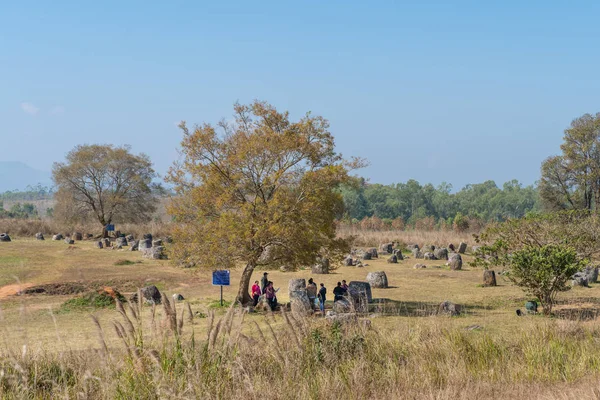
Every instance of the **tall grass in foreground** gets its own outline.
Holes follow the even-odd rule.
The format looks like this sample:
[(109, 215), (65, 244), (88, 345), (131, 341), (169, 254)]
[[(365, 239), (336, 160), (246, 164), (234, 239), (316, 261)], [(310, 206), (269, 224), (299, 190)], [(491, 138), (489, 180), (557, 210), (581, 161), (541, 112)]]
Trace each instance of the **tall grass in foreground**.
[[(189, 304), (176, 306), (163, 296), (163, 305), (143, 313), (142, 304), (116, 304), (119, 317), (110, 328), (93, 319), (98, 329), (98, 347), (85, 352), (47, 353), (30, 354), (24, 349), (6, 349), (0, 363), (0, 398), (160, 399), (206, 398), (211, 399), (364, 399), (417, 398), (440, 399), (525, 398), (587, 399), (600, 397), (597, 380), (600, 375), (599, 329), (578, 323), (532, 318), (522, 329), (509, 336), (494, 336), (484, 331), (472, 331), (446, 327), (446, 318), (434, 317), (397, 326), (393, 334), (381, 333), (365, 324), (330, 324), (321, 319), (305, 319), (291, 314), (251, 315), (232, 307), (219, 319), (210, 313), (208, 334), (198, 338), (188, 326), (194, 322)], [(117, 335), (121, 343), (120, 348), (109, 348), (105, 342), (110, 330)]]

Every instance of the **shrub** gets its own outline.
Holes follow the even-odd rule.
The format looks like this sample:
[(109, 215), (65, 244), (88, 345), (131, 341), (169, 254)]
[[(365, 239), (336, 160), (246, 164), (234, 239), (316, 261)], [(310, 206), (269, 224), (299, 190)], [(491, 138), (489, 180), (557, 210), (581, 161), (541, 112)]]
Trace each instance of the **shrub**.
[[(115, 305), (115, 299), (105, 292), (92, 292), (70, 299), (64, 302), (61, 306), (59, 312), (83, 311), (93, 309), (106, 308)], [(120, 301), (125, 301), (124, 297), (119, 294), (118, 295)]]
[(542, 305), (544, 314), (550, 315), (557, 293), (571, 289), (568, 283), (573, 274), (584, 268), (585, 263), (577, 257), (577, 253), (573, 248), (562, 245), (546, 245), (541, 247), (528, 246), (512, 254), (511, 259), (511, 267), (508, 277), (511, 281), (522, 288), (529, 294), (536, 296)]
[(140, 263), (140, 261), (135, 262), (130, 260), (124, 259), (120, 259), (122, 260), (118, 260), (113, 264), (116, 266), (133, 265), (137, 263)]
[(453, 229), (458, 232), (464, 232), (468, 230), (470, 226), (468, 218), (459, 212), (460, 213), (457, 213), (453, 220)]

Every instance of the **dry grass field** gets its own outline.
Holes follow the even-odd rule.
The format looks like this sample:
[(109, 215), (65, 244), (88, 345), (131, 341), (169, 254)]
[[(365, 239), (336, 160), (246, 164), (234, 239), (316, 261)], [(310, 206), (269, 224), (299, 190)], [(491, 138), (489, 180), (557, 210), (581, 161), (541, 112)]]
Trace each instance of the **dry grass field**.
[[(182, 269), (165, 260), (146, 260), (138, 252), (95, 248), (92, 241), (80, 241), (70, 246), (61, 241), (39, 241), (14, 235), (11, 243), (0, 243), (0, 325), (5, 360), (58, 360), (68, 364), (74, 356), (88, 370), (95, 370), (105, 384), (87, 393), (75, 382), (73, 388), (87, 394), (78, 397), (130, 398), (122, 383), (109, 379), (110, 368), (88, 365), (105, 344), (109, 352), (122, 353), (124, 339), (115, 333), (114, 322), (124, 318), (115, 308), (72, 310), (63, 308), (65, 301), (109, 285), (128, 297), (140, 287), (153, 284), (168, 295), (179, 293), (184, 296), (194, 317), (190, 323), (187, 304), (178, 303), (176, 307), (186, 338), (195, 337), (200, 342), (213, 335), (224, 339), (211, 347), (229, 353), (231, 342), (240, 343), (230, 361), (222, 365), (230, 374), (225, 382), (243, 382), (234, 391), (206, 380), (201, 393), (164, 384), (173, 376), (153, 375), (148, 378), (160, 388), (158, 398), (175, 393), (174, 398), (338, 398), (330, 388), (353, 398), (560, 398), (598, 398), (600, 326), (596, 318), (600, 309), (600, 285), (574, 289), (561, 295), (556, 318), (536, 316), (516, 317), (515, 309), (524, 307), (528, 296), (498, 275), (498, 287), (482, 287), (483, 270), (468, 266), (469, 254), (464, 257), (463, 271), (450, 271), (442, 261), (405, 260), (389, 265), (385, 256), (369, 261), (364, 268), (342, 267), (327, 275), (312, 275), (310, 269), (293, 272), (270, 271), (270, 279), (281, 289), (278, 295), (280, 302), (288, 302), (287, 286), (290, 278), (314, 278), (318, 283), (323, 282), (331, 292), (337, 281), (364, 280), (369, 271), (385, 271), (391, 288), (373, 290), (374, 304), (370, 312), (371, 330), (347, 331), (373, 347), (354, 361), (351, 353), (321, 377), (304, 365), (292, 366), (299, 355), (315, 351), (315, 332), (330, 332), (320, 317), (292, 323), (283, 315), (243, 314), (239, 310), (216, 307), (220, 288), (211, 285), (210, 271)], [(373, 247), (385, 240), (440, 244), (467, 238), (435, 233), (394, 232), (371, 237)], [(168, 309), (146, 307), (138, 314), (149, 344), (157, 336), (155, 321), (170, 320)], [(266, 352), (275, 358), (271, 361), (278, 371), (249, 372), (237, 364), (254, 354), (257, 358)], [(23, 386), (29, 397), (72, 397), (70, 385), (54, 382), (50, 391)], [(462, 317), (436, 316), (437, 305), (446, 299), (464, 306)], [(225, 301), (233, 300), (241, 270), (232, 270), (232, 286), (224, 289)], [(200, 379), (195, 374), (206, 374), (205, 366), (193, 365), (180, 374), (188, 379)], [(322, 349), (324, 362), (352, 349), (344, 349), (341, 340), (340, 348)], [(271, 373), (280, 379), (293, 373), (302, 375), (298, 382), (270, 382), (265, 378)], [(0, 380), (2, 398), (11, 397), (14, 389)], [(306, 340), (296, 336), (298, 347), (294, 347), (290, 330), (307, 333)], [(122, 371), (130, 371), (127, 362), (114, 361)], [(95, 316), (102, 329), (101, 340), (91, 314)], [(259, 396), (264, 387), (270, 387), (276, 392)], [(41, 287), (46, 293), (20, 294)], [(416, 262), (427, 264), (426, 269), (412, 269)], [(132, 388), (150, 384), (131, 380)], [(255, 271), (255, 279), (259, 280), (263, 271)], [(135, 392), (141, 398), (154, 398), (154, 394), (148, 396)], [(194, 352), (184, 346), (183, 355)], [(175, 380), (170, 385), (184, 384)]]

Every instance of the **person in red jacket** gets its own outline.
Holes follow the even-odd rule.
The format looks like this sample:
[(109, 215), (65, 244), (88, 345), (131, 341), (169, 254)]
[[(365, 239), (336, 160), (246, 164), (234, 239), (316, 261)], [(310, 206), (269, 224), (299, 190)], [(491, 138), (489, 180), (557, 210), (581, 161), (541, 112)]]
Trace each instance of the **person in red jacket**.
[(256, 307), (258, 303), (261, 293), (261, 289), (259, 285), (259, 281), (255, 281), (253, 286), (252, 287), (251, 291), (253, 300), (253, 306)]

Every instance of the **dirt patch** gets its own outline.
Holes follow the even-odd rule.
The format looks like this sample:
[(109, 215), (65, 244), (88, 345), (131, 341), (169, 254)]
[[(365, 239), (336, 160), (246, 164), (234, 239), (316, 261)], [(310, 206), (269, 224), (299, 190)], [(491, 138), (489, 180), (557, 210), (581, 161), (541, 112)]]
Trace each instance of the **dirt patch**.
[(35, 294), (58, 295), (65, 295), (76, 294), (84, 292), (87, 288), (84, 284), (73, 282), (66, 282), (64, 283), (56, 283), (33, 286), (29, 287), (22, 291), (23, 294), (28, 295)]
[(33, 284), (29, 283), (24, 283), (20, 284), (13, 284), (0, 287), (0, 299), (6, 298), (7, 297), (16, 295), (33, 286)]

